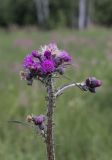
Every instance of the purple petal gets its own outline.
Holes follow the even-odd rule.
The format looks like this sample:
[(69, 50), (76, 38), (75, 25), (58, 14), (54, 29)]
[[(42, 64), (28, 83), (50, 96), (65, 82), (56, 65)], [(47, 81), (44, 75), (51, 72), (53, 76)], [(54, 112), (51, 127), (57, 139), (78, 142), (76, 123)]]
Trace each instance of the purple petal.
[(32, 56), (36, 58), (40, 57), (39, 56), (38, 51), (34, 50), (32, 52)]
[(41, 63), (42, 69), (42, 70), (46, 75), (46, 73), (50, 73), (54, 71), (55, 70), (54, 63), (52, 60), (45, 60)]
[(44, 53), (44, 55), (47, 59), (51, 59), (51, 52), (48, 50), (47, 49)]
[(70, 62), (71, 61), (71, 57), (69, 55), (66, 51), (62, 51), (60, 54), (60, 58), (65, 62)]
[(37, 116), (33, 116), (32, 119), (35, 124), (35, 125), (39, 125), (43, 123), (45, 120), (45, 116), (44, 115), (41, 115)]

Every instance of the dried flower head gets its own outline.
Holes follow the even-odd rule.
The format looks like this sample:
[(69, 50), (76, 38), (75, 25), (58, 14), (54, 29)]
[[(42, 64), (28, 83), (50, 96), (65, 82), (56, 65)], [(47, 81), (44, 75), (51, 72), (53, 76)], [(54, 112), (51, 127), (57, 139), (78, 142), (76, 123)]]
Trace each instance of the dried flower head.
[(29, 114), (26, 118), (27, 121), (30, 122), (32, 121), (32, 116), (30, 115)]
[(26, 75), (24, 71), (20, 71), (20, 76), (21, 80), (26, 80)]

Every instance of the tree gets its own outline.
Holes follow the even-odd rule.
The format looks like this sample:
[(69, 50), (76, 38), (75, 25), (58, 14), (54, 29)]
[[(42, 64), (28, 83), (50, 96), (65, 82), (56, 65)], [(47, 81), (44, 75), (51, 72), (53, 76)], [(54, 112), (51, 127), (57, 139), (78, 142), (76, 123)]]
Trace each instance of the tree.
[(79, 0), (79, 11), (78, 26), (80, 30), (81, 30), (88, 27), (88, 26), (91, 22), (91, 15), (93, 6), (92, 1), (93, 0)]
[(41, 27), (46, 27), (48, 18), (49, 18), (49, 0), (35, 0), (36, 8), (37, 12), (36, 10), (37, 15), (38, 23)]
[(86, 16), (86, 0), (79, 0), (79, 19), (78, 23), (79, 27), (80, 30), (84, 29), (86, 26), (85, 22), (87, 17)]

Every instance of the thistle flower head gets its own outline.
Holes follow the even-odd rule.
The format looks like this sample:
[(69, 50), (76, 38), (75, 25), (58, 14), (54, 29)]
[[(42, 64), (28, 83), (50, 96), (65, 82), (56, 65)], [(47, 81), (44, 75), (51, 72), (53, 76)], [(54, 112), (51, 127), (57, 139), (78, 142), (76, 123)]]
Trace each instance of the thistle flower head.
[(32, 69), (36, 70), (38, 67), (38, 63), (37, 62), (33, 60), (33, 56), (29, 54), (30, 55), (27, 55), (24, 59), (24, 60), (23, 64), (24, 68), (28, 69)]
[(46, 58), (47, 59), (51, 59), (51, 51), (47, 50), (44, 52), (45, 59)]
[(61, 51), (60, 56), (59, 56), (61, 60), (63, 60), (65, 62), (70, 62), (71, 61), (71, 57), (69, 55), (66, 51)]
[(32, 55), (28, 54), (30, 55), (27, 55), (24, 59), (24, 60), (23, 64), (25, 68), (27, 68), (31, 67), (34, 61), (33, 62)]
[(55, 70), (54, 62), (51, 60), (45, 60), (41, 63), (42, 69), (42, 70), (44, 74), (51, 73)]
[(38, 116), (32, 116), (32, 121), (33, 121), (35, 125), (41, 125), (45, 120), (46, 119), (44, 115), (40, 115)]
[(34, 50), (24, 58), (23, 65), (25, 69), (28, 73), (25, 79), (28, 80), (28, 84), (32, 84), (34, 78), (39, 80), (44, 81), (45, 78), (49, 76), (47, 75), (51, 75), (55, 73), (59, 73), (61, 76), (64, 72), (63, 71), (65, 63), (71, 61), (71, 57), (69, 55), (66, 51), (62, 51), (58, 49), (57, 45), (54, 43), (50, 43), (50, 44), (43, 46), (37, 51), (38, 50)]
[(101, 86), (102, 85), (102, 81), (97, 79), (94, 77), (90, 77), (86, 79), (85, 83), (89, 90), (91, 92), (95, 93), (95, 90), (96, 88)]
[(33, 57), (37, 58), (41, 57), (40, 56), (37, 50), (33, 50), (31, 54), (32, 54)]

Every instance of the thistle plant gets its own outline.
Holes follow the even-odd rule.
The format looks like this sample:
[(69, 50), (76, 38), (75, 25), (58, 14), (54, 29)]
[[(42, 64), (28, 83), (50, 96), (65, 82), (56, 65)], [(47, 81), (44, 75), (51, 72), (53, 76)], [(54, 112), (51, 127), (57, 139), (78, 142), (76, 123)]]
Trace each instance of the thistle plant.
[(54, 125), (53, 116), (55, 104), (55, 102), (57, 98), (58, 97), (64, 93), (64, 91), (71, 87), (77, 87), (82, 91), (91, 91), (89, 92), (94, 93), (96, 92), (96, 88), (101, 86), (102, 82), (94, 77), (90, 77), (84, 80), (83, 82), (79, 83), (75, 83), (66, 84), (62, 86), (57, 89), (55, 87), (55, 77), (60, 76), (64, 74), (67, 66), (72, 64), (72, 59), (70, 55), (64, 50), (60, 50), (55, 43), (50, 43), (50, 44), (43, 46), (38, 50), (33, 50), (31, 54), (27, 55), (24, 59), (23, 64), (24, 70), (20, 72), (21, 78), (22, 79), (26, 80), (26, 81), (28, 85), (32, 85), (34, 80), (37, 80), (41, 82), (45, 88), (47, 93), (47, 97), (45, 97), (45, 98), (47, 102), (47, 114), (45, 115), (35, 115), (37, 116), (32, 115), (28, 115), (27, 117), (27, 121), (33, 124), (38, 130), (38, 132), (44, 139), (45, 144), (46, 142), (47, 159), (50, 160), (55, 160), (55, 155), (54, 134)]

